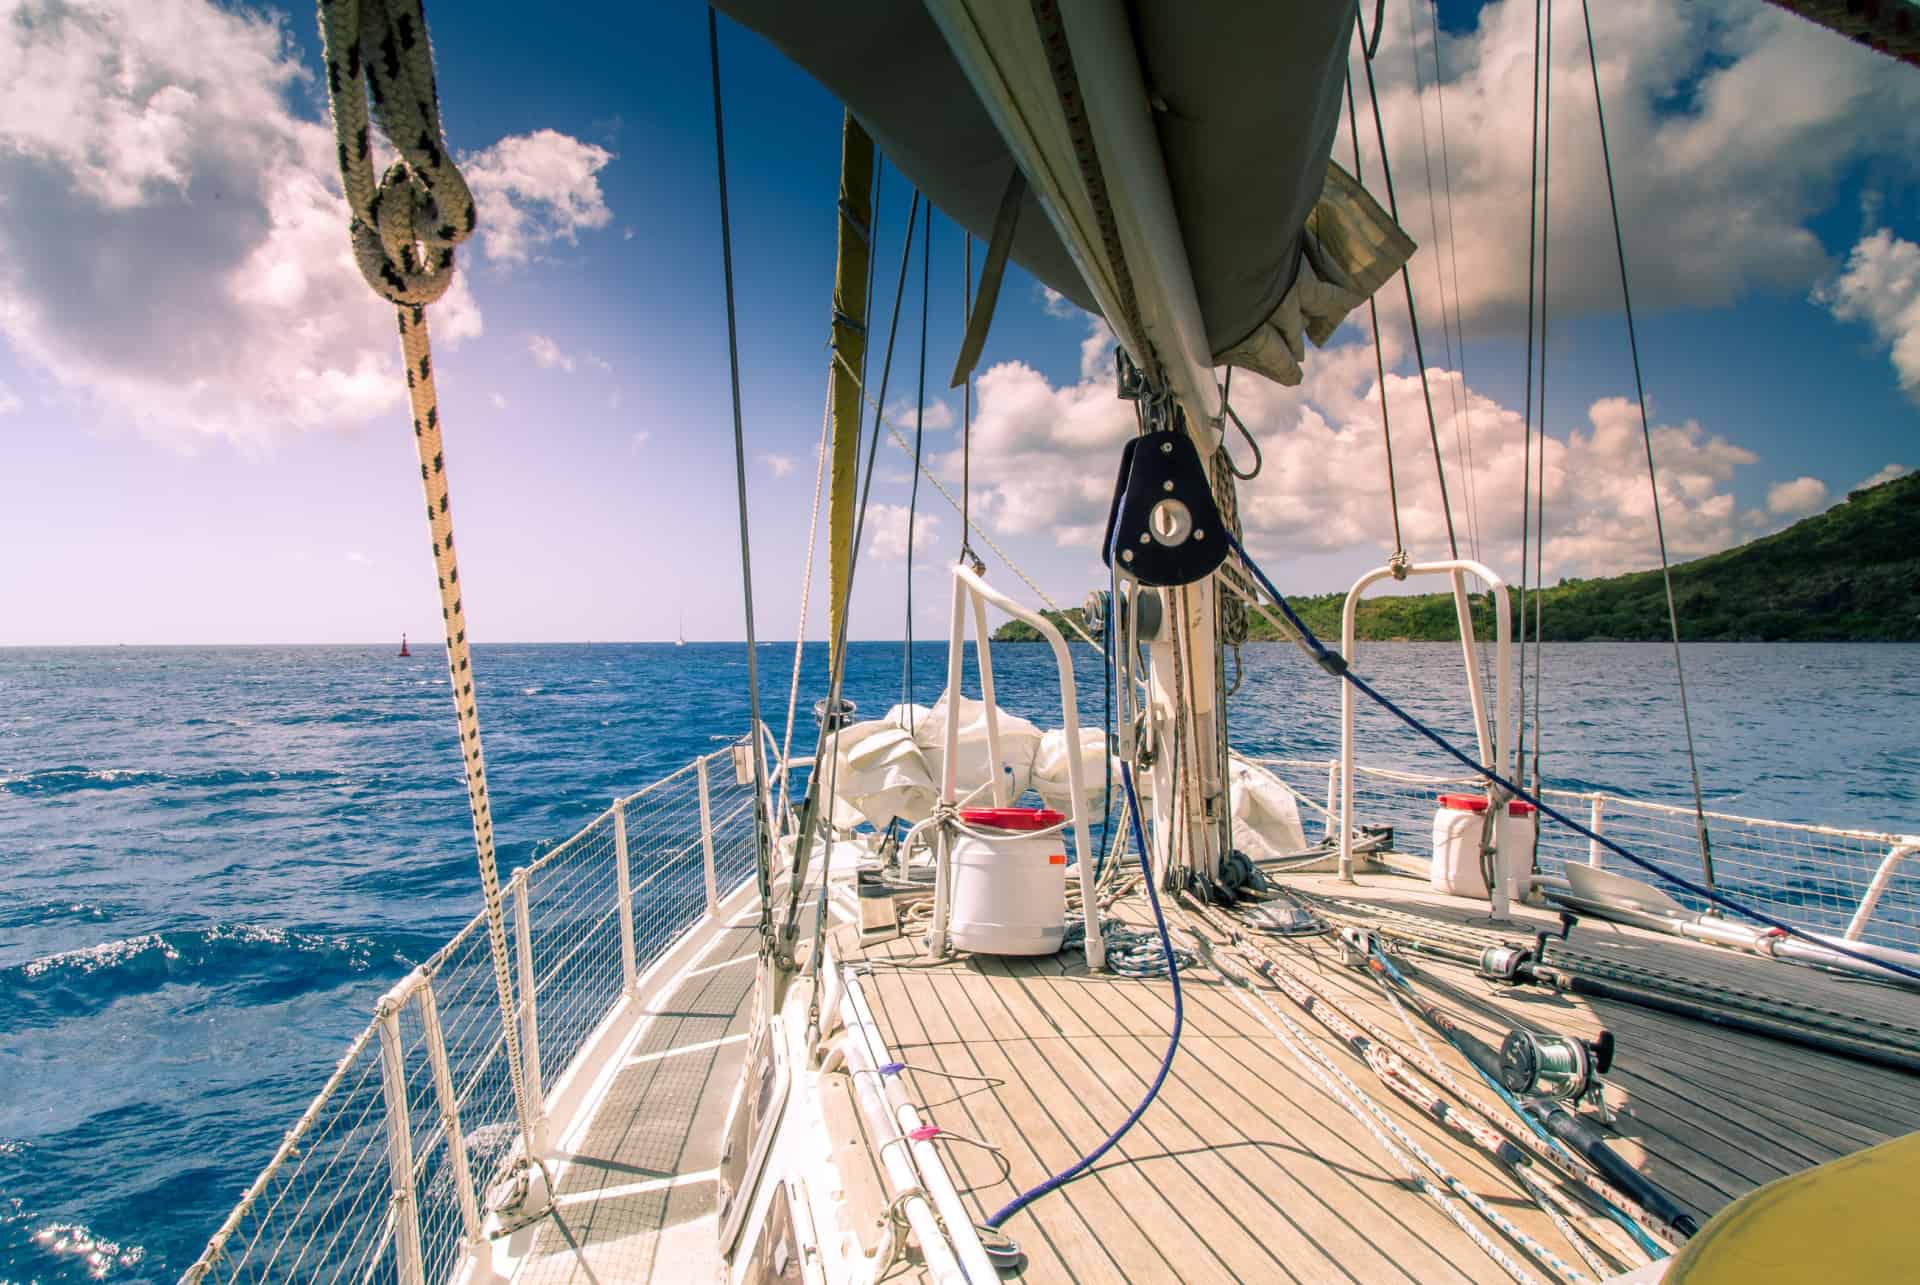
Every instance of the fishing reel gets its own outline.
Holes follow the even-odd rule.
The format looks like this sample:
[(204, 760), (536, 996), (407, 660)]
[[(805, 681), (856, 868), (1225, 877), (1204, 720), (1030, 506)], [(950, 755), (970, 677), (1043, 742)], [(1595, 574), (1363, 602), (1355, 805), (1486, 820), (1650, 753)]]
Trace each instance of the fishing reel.
[(1590, 1100), (1607, 1117), (1600, 1077), (1612, 1067), (1616, 1039), (1611, 1031), (1603, 1029), (1595, 1040), (1586, 1041), (1549, 1032), (1514, 1029), (1508, 1033), (1500, 1049), (1500, 1080), (1506, 1089), (1517, 1096), (1546, 1098), (1574, 1107)]

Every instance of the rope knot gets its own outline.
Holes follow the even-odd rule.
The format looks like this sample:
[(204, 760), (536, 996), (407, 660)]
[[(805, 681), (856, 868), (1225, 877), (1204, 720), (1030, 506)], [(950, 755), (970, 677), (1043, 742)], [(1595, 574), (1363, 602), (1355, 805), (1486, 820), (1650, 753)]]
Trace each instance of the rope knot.
[[(445, 148), (421, 0), (321, 0), (319, 13), (342, 183), (351, 215), (350, 235), (355, 261), (368, 285), (380, 296), (397, 305), (427, 305), (441, 298), (451, 285), (455, 269), (455, 248), (472, 234), (478, 220), (469, 188)], [(381, 132), (400, 155), (375, 182), (368, 100)]]

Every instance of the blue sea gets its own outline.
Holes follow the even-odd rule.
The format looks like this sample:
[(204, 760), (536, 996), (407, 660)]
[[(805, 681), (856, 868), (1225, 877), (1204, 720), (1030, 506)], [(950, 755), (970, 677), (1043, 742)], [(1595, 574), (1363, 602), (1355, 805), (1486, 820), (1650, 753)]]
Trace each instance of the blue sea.
[[(439, 649), (398, 660), (391, 646), (0, 650), (0, 1281), (173, 1280), (195, 1255), (324, 1077), (383, 990), (472, 916), (479, 902), (461, 767)], [(621, 793), (656, 778), (746, 727), (745, 649), (740, 644), (479, 646), (474, 660), (503, 868), (521, 864), (577, 829)], [(1709, 806), (1788, 819), (1920, 833), (1920, 646), (1702, 645), (1687, 648), (1689, 688)], [(1546, 648), (1542, 773), (1552, 783), (1684, 802), (1687, 776), (1668, 648), (1583, 643)], [(1326, 758), (1338, 749), (1337, 689), (1291, 647), (1247, 647), (1245, 680), (1231, 706), (1235, 745), (1263, 753)], [(1457, 647), (1443, 643), (1365, 645), (1358, 666), (1454, 735), (1470, 733)], [(1005, 645), (994, 652), (1001, 703), (1050, 727), (1060, 722), (1047, 649)], [(901, 645), (863, 642), (850, 649), (847, 694), (876, 714), (902, 694)], [(1363, 760), (1433, 767), (1433, 753), (1376, 715), (1361, 720)], [(792, 644), (763, 644), (760, 659), (768, 722), (784, 720)], [(944, 644), (915, 648), (916, 696), (930, 702), (941, 686)], [(1098, 658), (1084, 656), (1082, 718), (1102, 718)], [(824, 648), (807, 649), (803, 712), (823, 690)], [(811, 720), (795, 739), (811, 751)]]

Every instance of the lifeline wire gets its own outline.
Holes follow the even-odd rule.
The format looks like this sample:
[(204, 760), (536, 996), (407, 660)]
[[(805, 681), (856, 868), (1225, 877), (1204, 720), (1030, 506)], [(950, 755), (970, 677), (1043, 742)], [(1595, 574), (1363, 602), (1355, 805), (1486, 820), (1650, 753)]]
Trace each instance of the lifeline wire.
[(1598, 125), (1621, 282), (1624, 310), (1645, 449), (1682, 717), (1691, 774), (1698, 837), (1705, 880), (1710, 888), (1715, 880), (1683, 668), (1675, 602), (1644, 391), (1617, 198), (1608, 142), (1588, 0), (1581, 0)]
[(1231, 533), (1223, 535), (1237, 556), (1300, 636), (1299, 641), (1323, 669), (1353, 685), (1355, 689), (1471, 771), (1579, 835), (1702, 900), (1734, 912), (1795, 939), (1919, 982), (1920, 969), (1870, 955), (1830, 939), (1823, 939), (1750, 907), (1710, 886), (1700, 885), (1628, 850), (1620, 844), (1578, 822), (1494, 769), (1484, 766), (1354, 672), (1339, 655), (1325, 647)]
[(986, 1226), (997, 1229), (1013, 1215), (1037, 1199), (1067, 1184), (1090, 1168), (1128, 1132), (1155, 1099), (1168, 1074), (1179, 1045), (1184, 1021), (1184, 1009), (1179, 969), (1152, 873), (1149, 851), (1140, 822), (1140, 815), (1129, 763), (1121, 763), (1122, 782), (1128, 805), (1129, 819), (1168, 972), (1172, 990), (1173, 1021), (1168, 1045), (1157, 1073), (1145, 1095), (1124, 1122), (1101, 1143), (1075, 1163), (1015, 1197), (986, 1220)]
[(727, 320), (734, 444), (750, 720), (749, 737), (753, 747), (755, 843), (755, 866), (761, 907), (760, 928), (763, 950), (772, 947), (771, 890), (771, 833), (767, 807), (767, 774), (762, 736), (748, 514), (748, 506), (735, 299), (717, 27), (717, 14), (708, 6), (708, 33)]

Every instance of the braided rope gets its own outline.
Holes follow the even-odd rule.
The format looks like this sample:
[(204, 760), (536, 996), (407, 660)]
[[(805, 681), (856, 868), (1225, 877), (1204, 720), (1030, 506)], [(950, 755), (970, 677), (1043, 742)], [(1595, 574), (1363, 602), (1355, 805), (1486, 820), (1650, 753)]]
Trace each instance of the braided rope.
[[(356, 264), (375, 293), (395, 304), (446, 637), (447, 659), (466, 778), (502, 1030), (526, 1160), (533, 1160), (534, 1111), (527, 1102), (490, 807), (452, 524), (426, 308), (445, 293), (454, 278), (454, 248), (472, 234), (476, 219), (469, 188), (445, 153), (425, 19), (420, 0), (319, 0), (319, 18), (342, 181), (351, 215), (350, 232)], [(377, 182), (373, 180), (368, 95), (381, 130), (401, 156)]]

